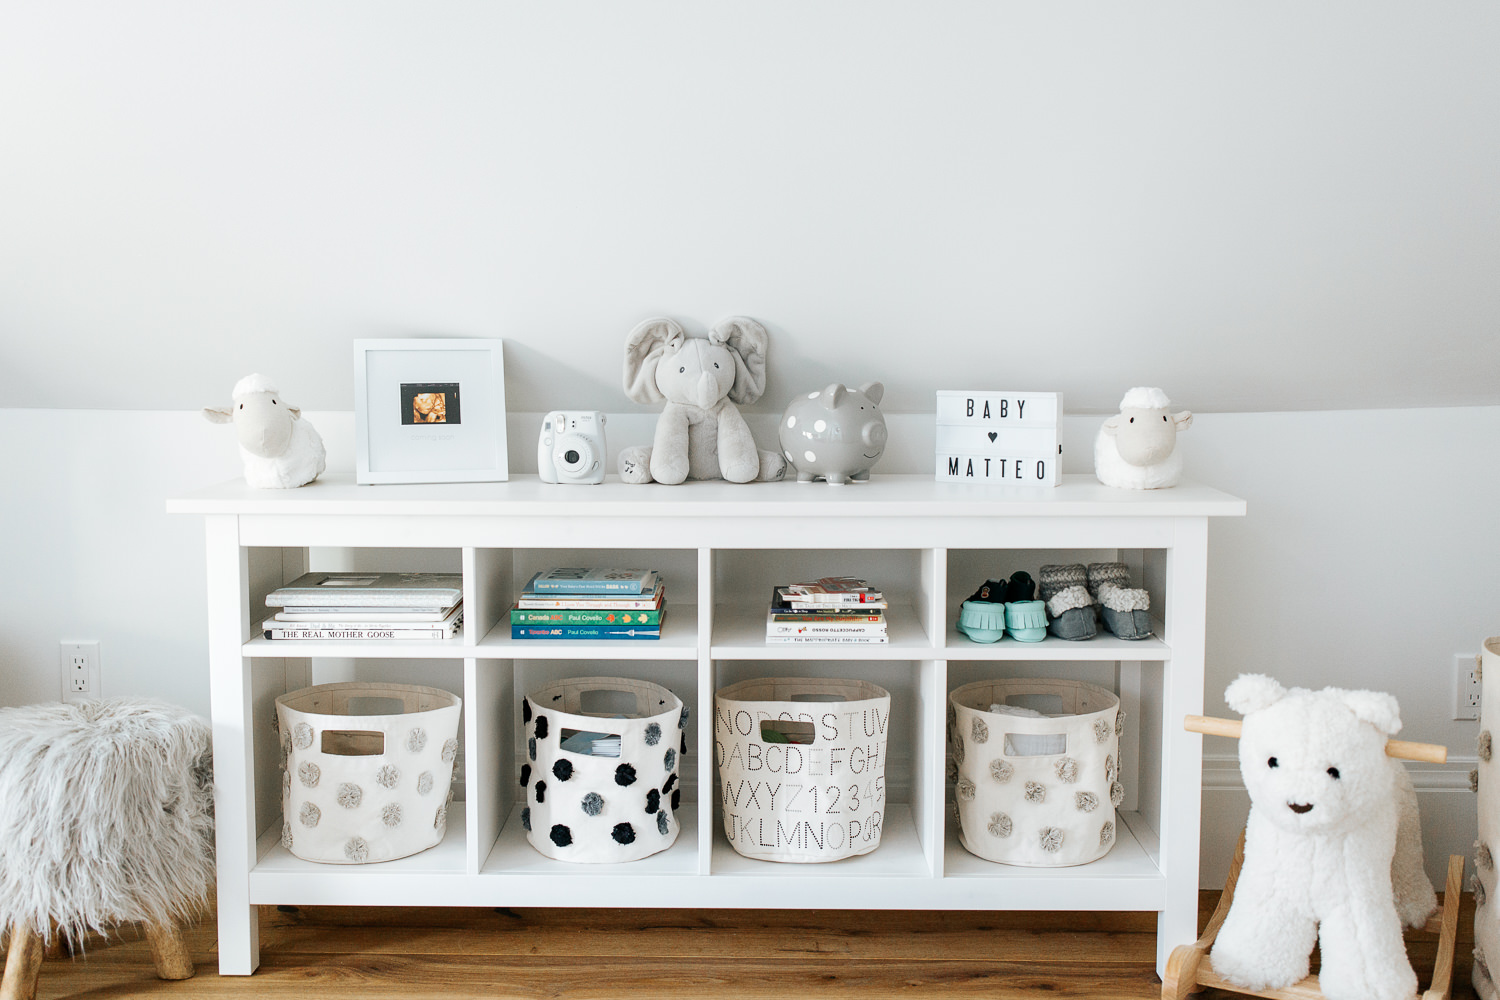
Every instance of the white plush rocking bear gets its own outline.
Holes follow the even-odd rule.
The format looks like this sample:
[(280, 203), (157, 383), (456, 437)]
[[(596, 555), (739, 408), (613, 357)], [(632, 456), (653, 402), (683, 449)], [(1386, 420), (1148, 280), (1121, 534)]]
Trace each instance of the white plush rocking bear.
[(1401, 925), (1421, 926), (1436, 907), (1435, 893), (1423, 867), (1416, 794), (1404, 767), (1385, 753), (1386, 740), (1400, 730), (1399, 706), (1391, 695), (1367, 691), (1286, 689), (1270, 677), (1242, 674), (1225, 691), (1228, 706), (1244, 715), (1239, 751), (1241, 771), (1251, 799), (1243, 864), (1230, 911), (1210, 955), (1215, 971), (1233, 983), (1254, 990), (1286, 988), (1309, 975), (1309, 955), (1316, 940), (1321, 945), (1320, 987), (1328, 1000), (1408, 1000), (1416, 994), (1417, 981), (1406, 954)]
[(787, 464), (779, 452), (758, 450), (746, 421), (735, 405), (753, 403), (765, 392), (768, 335), (761, 323), (739, 315), (718, 322), (706, 338), (688, 337), (679, 323), (666, 317), (645, 320), (632, 330), (625, 345), (624, 386), (628, 396), (638, 403), (667, 403), (658, 421), (652, 448), (637, 446), (621, 450), (618, 472), (623, 482), (679, 484), (687, 480), (722, 479), (736, 483), (782, 480)]

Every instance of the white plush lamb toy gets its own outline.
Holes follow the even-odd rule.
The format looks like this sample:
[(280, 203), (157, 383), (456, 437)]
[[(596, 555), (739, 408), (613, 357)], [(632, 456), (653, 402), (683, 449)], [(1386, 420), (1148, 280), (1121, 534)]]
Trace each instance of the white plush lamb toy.
[(1329, 1000), (1410, 1000), (1418, 986), (1405, 951), (1401, 925), (1421, 926), (1436, 907), (1435, 893), (1423, 869), (1416, 795), (1404, 767), (1385, 753), (1387, 738), (1400, 730), (1399, 707), (1391, 695), (1366, 691), (1286, 689), (1270, 677), (1242, 674), (1226, 690), (1228, 706), (1244, 715), (1239, 751), (1241, 771), (1251, 798), (1243, 865), (1230, 911), (1210, 955), (1215, 971), (1233, 983), (1254, 990), (1285, 988), (1307, 976), (1314, 941), (1321, 945), (1320, 987)]
[(1182, 470), (1182, 457), (1175, 447), (1177, 434), (1191, 427), (1192, 412), (1185, 410), (1173, 414), (1168, 396), (1159, 388), (1137, 387), (1129, 390), (1122, 399), (1120, 412), (1108, 418), (1100, 428), (1095, 440), (1095, 470), (1097, 479), (1108, 486), (1141, 490), (1173, 487), (1178, 483)]
[(251, 374), (241, 379), (232, 390), (232, 408), (204, 408), (205, 419), (218, 423), (234, 423), (240, 447), (245, 479), (249, 487), (265, 489), (299, 487), (316, 479), (325, 470), (325, 449), (320, 435), (307, 420), (301, 418), (300, 408), (288, 406), (266, 376)]

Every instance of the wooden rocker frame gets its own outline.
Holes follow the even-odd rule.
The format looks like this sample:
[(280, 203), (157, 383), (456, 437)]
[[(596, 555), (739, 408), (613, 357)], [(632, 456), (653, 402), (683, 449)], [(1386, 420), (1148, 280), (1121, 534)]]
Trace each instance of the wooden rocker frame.
[[(1251, 990), (1227, 981), (1214, 970), (1208, 954), (1231, 908), (1235, 888), (1244, 860), (1245, 833), (1240, 833), (1220, 900), (1197, 942), (1176, 947), (1170, 954), (1163, 979), (1162, 1000), (1180, 1000), (1209, 987), (1272, 1000), (1321, 1000), (1324, 996), (1315, 973), (1283, 989)], [(1412, 1000), (1451, 1000), (1453, 974), (1465, 857), (1450, 854), (1441, 910), (1427, 921), (1422, 930), (1439, 935), (1439, 943), (1431, 986)], [(1389, 740), (1386, 753), (1393, 757), (1440, 763), (1446, 761), (1446, 747)], [(1241, 727), (1239, 721), (1191, 716), (1184, 721), (1186, 730), (1238, 739)]]

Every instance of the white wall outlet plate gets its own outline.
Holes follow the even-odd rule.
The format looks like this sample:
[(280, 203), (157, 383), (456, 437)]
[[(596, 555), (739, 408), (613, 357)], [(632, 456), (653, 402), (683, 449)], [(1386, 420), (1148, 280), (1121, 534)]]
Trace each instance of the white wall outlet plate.
[(61, 697), (63, 702), (78, 702), (99, 700), (101, 693), (99, 644), (98, 640), (82, 641), (64, 641), (60, 645), (60, 667)]
[(1479, 669), (1479, 658), (1473, 654), (1455, 654), (1453, 671), (1454, 703), (1454, 712), (1453, 717), (1454, 721), (1478, 720), (1480, 714), (1481, 688)]

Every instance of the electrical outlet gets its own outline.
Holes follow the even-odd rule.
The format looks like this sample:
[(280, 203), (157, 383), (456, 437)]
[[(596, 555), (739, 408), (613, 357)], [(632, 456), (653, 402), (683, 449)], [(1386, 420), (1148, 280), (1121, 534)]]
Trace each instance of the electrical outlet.
[(1453, 719), (1457, 721), (1470, 720), (1477, 720), (1480, 714), (1481, 692), (1479, 669), (1480, 658), (1474, 654), (1455, 654), (1453, 675), (1454, 707)]
[(97, 700), (100, 696), (100, 668), (99, 641), (63, 641), (60, 646), (61, 699), (65, 702), (77, 702)]

